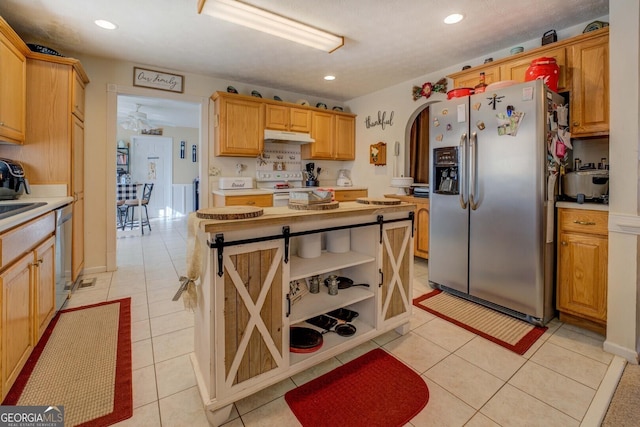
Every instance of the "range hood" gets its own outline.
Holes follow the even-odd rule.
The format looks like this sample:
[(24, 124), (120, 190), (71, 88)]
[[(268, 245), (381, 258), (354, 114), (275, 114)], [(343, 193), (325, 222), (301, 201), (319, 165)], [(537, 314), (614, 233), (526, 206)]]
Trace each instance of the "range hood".
[(265, 129), (264, 138), (265, 142), (277, 143), (300, 144), (304, 144), (316, 142), (308, 133), (296, 132), (282, 131)]

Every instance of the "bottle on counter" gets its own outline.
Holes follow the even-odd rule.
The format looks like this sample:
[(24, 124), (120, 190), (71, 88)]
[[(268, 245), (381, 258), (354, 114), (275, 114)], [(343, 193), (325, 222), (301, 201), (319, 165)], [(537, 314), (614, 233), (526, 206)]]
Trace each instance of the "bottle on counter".
[(574, 161), (574, 171), (579, 171), (582, 164), (581, 159), (577, 158), (575, 158)]
[(485, 92), (487, 85), (485, 82), (485, 74), (484, 72), (480, 72), (480, 80), (478, 84), (474, 87), (474, 93), (476, 94)]

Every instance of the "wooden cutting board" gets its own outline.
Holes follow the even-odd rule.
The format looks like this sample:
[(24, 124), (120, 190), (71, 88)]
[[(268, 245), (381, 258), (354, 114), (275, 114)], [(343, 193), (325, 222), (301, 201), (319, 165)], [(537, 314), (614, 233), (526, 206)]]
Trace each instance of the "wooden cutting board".
[(332, 202), (312, 204), (309, 205), (296, 203), (289, 203), (288, 206), (290, 209), (299, 210), (328, 210), (335, 209), (339, 207), (339, 202), (335, 201)]
[(397, 205), (401, 203), (401, 200), (392, 198), (380, 197), (381, 198), (369, 197), (361, 197), (356, 199), (356, 202), (364, 204), (383, 205)]
[(263, 208), (251, 206), (227, 206), (223, 207), (216, 207), (199, 209), (196, 213), (197, 217), (204, 219), (227, 220), (247, 219), (262, 216), (264, 212)]

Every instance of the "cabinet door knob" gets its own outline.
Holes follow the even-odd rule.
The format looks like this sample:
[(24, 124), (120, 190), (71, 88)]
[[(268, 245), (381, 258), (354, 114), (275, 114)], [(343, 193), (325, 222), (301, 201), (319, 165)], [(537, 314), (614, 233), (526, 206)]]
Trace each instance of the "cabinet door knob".
[(574, 121), (573, 126), (577, 126), (575, 127), (580, 126), (580, 123), (576, 122), (575, 122)]
[(563, 246), (567, 246), (567, 242), (565, 241), (561, 241), (561, 245)]
[(255, 205), (255, 201), (249, 201), (248, 200), (247, 205)]

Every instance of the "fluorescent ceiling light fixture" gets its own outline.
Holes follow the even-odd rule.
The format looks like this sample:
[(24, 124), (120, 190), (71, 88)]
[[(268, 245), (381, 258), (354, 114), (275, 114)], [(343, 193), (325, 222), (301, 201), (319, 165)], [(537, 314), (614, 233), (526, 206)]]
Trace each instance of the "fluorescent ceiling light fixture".
[(324, 76), (324, 79), (328, 81), (331, 81), (336, 79), (336, 77), (332, 75), (328, 75)]
[(449, 24), (454, 24), (459, 22), (465, 17), (461, 14), (459, 14), (455, 13), (448, 16), (444, 19), (444, 23)]
[(344, 42), (344, 38), (309, 26), (290, 19), (244, 3), (232, 0), (199, 0), (199, 12), (240, 25), (250, 28), (330, 53), (342, 46)]
[(100, 27), (104, 29), (111, 30), (118, 28), (119, 27), (115, 24), (111, 22), (106, 20), (99, 19), (94, 21), (95, 24)]

